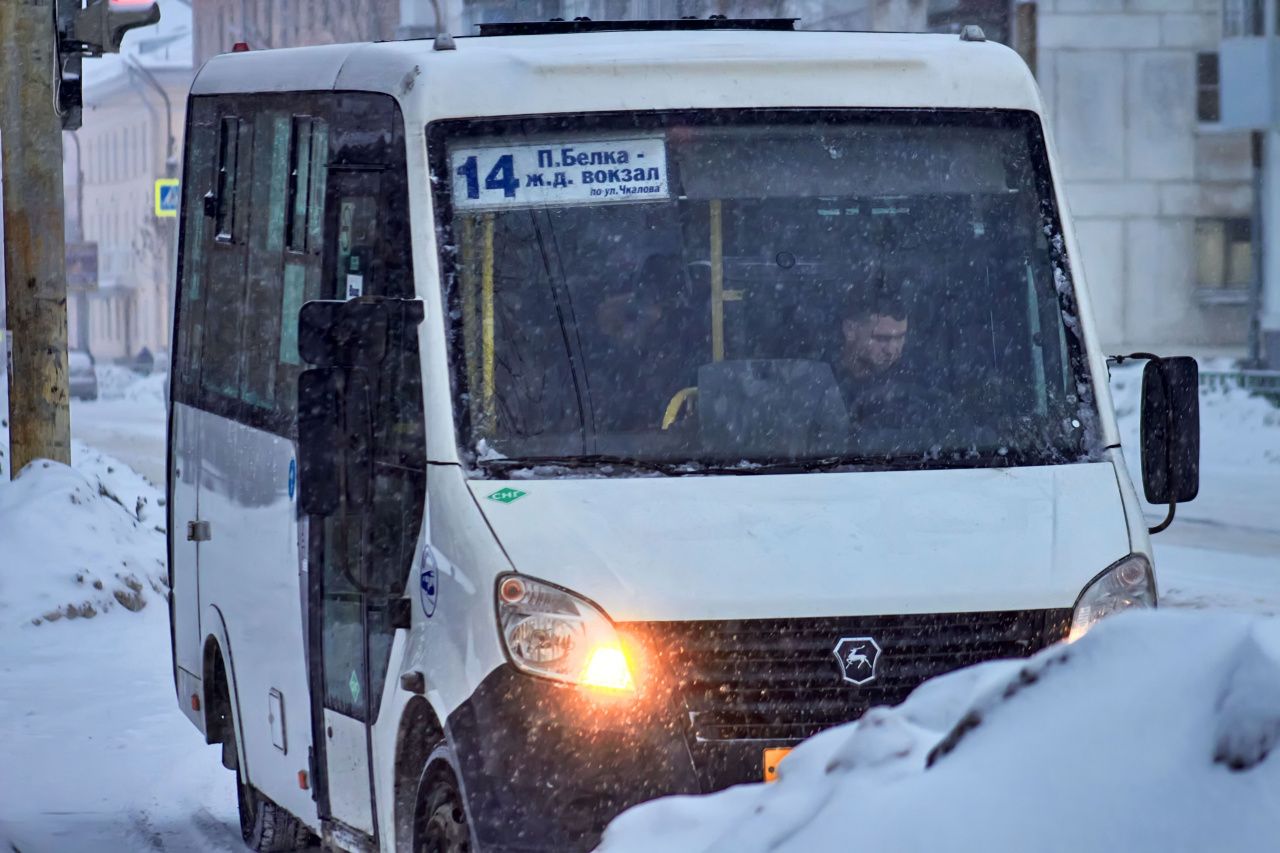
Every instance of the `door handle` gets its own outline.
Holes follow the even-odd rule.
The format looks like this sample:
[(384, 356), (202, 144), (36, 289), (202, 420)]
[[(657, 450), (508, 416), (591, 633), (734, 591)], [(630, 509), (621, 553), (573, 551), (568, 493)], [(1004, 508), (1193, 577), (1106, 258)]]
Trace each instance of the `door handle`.
[(209, 541), (211, 537), (211, 531), (210, 522), (206, 520), (193, 520), (187, 522), (187, 540), (195, 542)]

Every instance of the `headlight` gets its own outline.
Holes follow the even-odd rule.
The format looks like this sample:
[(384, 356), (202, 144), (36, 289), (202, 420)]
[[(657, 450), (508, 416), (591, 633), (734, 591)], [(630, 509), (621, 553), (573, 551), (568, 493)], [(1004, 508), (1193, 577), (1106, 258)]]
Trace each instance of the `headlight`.
[(502, 639), (510, 661), (523, 672), (564, 682), (617, 692), (634, 692), (635, 686), (630, 663), (612, 623), (599, 608), (566, 590), (521, 576), (506, 575), (498, 579), (497, 606)]
[(1150, 563), (1143, 555), (1132, 554), (1114, 564), (1098, 576), (1085, 588), (1076, 605), (1067, 642), (1072, 642), (1082, 636), (1099, 620), (1113, 613), (1132, 608), (1151, 608), (1156, 606), (1156, 590)]

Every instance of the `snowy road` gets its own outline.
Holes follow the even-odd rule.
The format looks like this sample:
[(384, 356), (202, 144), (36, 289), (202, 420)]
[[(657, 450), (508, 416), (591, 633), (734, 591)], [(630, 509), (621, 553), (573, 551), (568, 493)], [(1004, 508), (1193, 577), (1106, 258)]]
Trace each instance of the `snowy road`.
[(73, 401), (71, 425), (73, 437), (122, 461), (157, 485), (163, 486), (165, 478), (165, 428), (163, 403), (157, 413), (150, 401), (122, 400)]
[(5, 652), (0, 659), (0, 731), (5, 732), (0, 777), (0, 837), (22, 853), (156, 851), (240, 851), (233, 778), (177, 708), (169, 664), (167, 613), (156, 605), (136, 615), (123, 614), (46, 626), (3, 626), (0, 636)]
[(157, 485), (163, 487), (165, 475), (165, 433), (166, 427), (163, 376), (155, 376), (140, 380), (114, 367), (109, 371), (100, 371), (102, 396), (94, 401), (73, 400), (71, 408), (72, 437), (121, 460)]

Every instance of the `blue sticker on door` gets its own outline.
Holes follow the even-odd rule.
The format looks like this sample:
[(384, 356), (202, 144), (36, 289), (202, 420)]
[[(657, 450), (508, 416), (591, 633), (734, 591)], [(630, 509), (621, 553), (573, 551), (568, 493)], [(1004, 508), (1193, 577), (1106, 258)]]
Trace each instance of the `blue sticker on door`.
[(420, 569), (420, 600), (424, 615), (428, 618), (432, 617), (436, 609), (438, 596), (438, 569), (433, 550), (430, 545), (424, 546)]
[(288, 492), (290, 500), (294, 498), (296, 489), (297, 479), (297, 465), (295, 459), (291, 459), (289, 464), (288, 475)]

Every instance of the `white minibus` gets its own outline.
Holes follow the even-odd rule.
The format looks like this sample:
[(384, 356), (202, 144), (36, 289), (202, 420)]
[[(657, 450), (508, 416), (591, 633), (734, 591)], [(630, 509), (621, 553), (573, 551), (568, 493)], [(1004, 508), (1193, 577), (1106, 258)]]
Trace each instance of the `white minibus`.
[[(1144, 511), (1125, 468), (1089, 299), (1035, 82), (1019, 56), (969, 27), (960, 35), (797, 32), (793, 20), (494, 23), (472, 37), (228, 53), (206, 63), (188, 99), (169, 434), (169, 547), (174, 675), (179, 704), (235, 773), (244, 841), (255, 850), (450, 851), (587, 851), (618, 812), (653, 797), (765, 780), (800, 739), (902, 699), (925, 679), (980, 661), (1028, 655), (1124, 608), (1156, 606), (1157, 590)], [(1198, 440), (1195, 362), (1147, 357), (1142, 433), (1146, 498), (1172, 507), (1196, 495)]]

